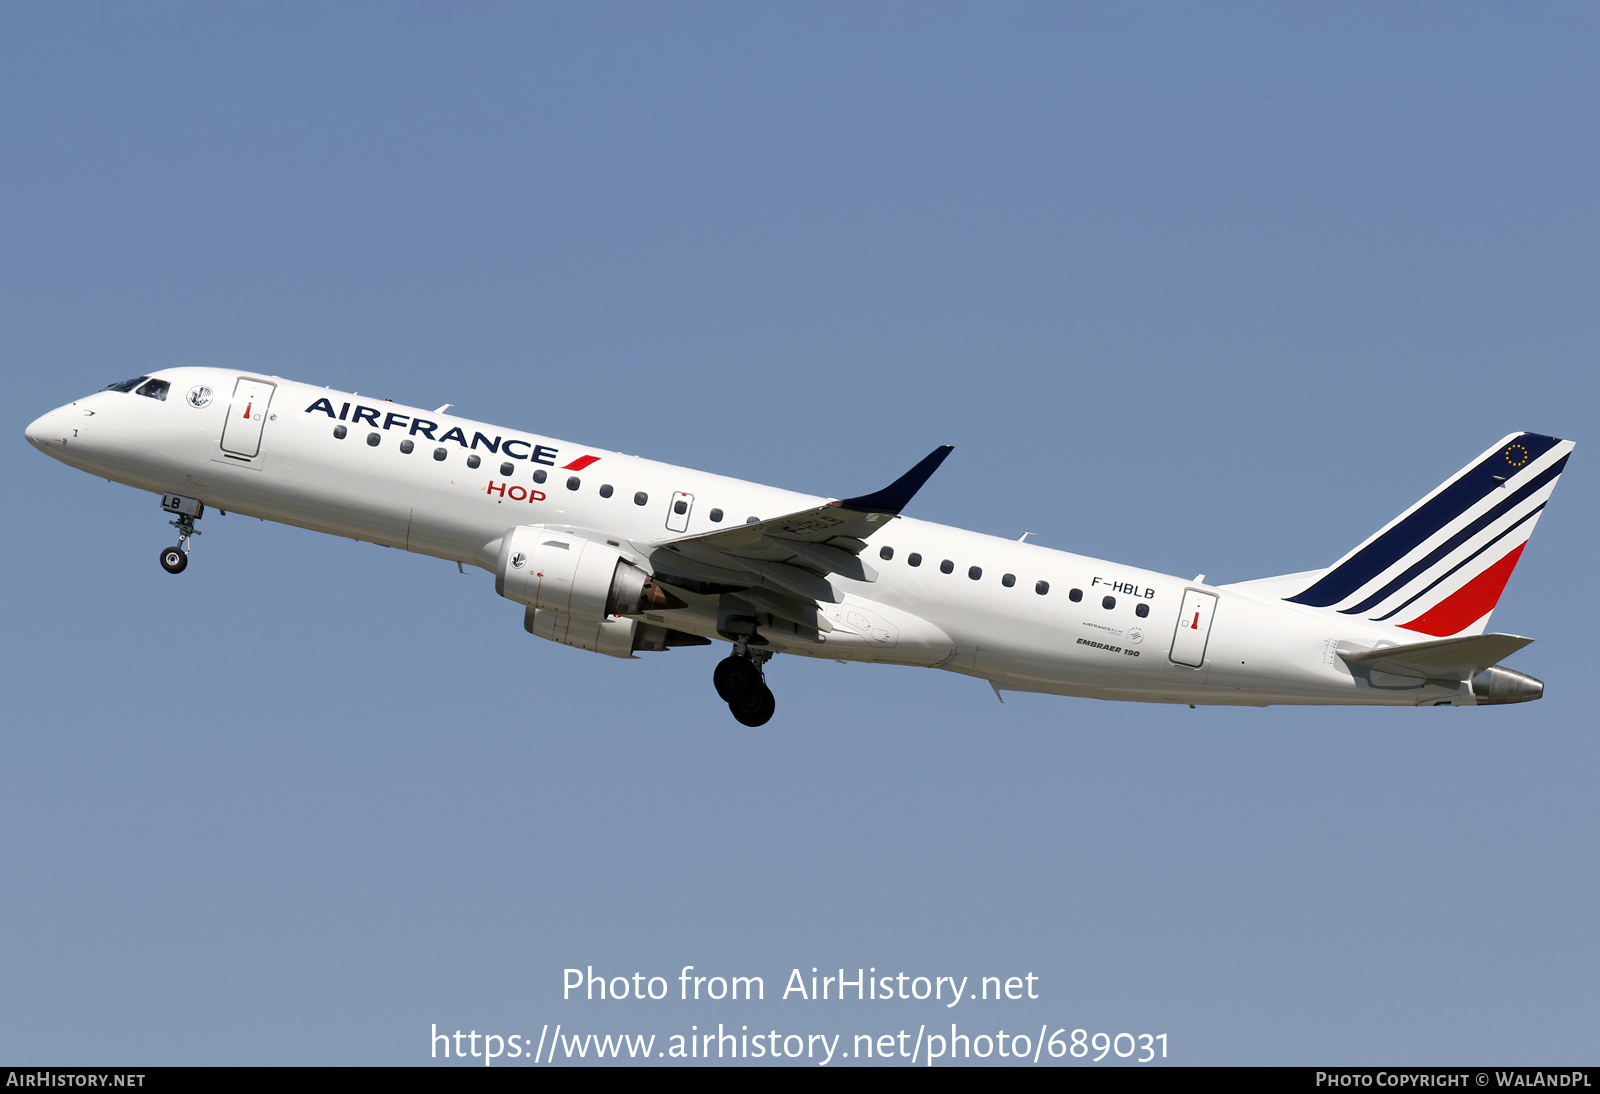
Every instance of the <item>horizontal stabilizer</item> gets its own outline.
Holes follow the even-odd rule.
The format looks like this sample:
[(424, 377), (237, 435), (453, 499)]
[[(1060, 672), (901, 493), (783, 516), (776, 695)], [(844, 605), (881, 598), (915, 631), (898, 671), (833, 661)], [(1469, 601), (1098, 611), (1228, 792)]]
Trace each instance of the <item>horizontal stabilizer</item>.
[(1429, 679), (1467, 679), (1532, 643), (1533, 639), (1506, 634), (1491, 634), (1465, 636), (1362, 651), (1339, 651), (1339, 656), (1351, 665), (1401, 676)]

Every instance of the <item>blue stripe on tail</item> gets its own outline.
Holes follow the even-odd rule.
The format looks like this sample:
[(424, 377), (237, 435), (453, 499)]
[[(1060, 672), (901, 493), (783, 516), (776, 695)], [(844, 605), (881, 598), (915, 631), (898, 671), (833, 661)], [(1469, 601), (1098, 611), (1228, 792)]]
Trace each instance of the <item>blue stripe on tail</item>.
[(1506, 479), (1559, 443), (1559, 438), (1524, 432), (1466, 471), (1422, 506), (1301, 593), (1286, 600), (1311, 607), (1326, 607), (1344, 600), (1502, 485), (1495, 478)]
[(1522, 517), (1499, 535), (1494, 538), (1396, 607), (1383, 615), (1376, 617), (1375, 621), (1385, 621), (1405, 610), (1418, 600), (1425, 596), (1462, 569), (1496, 546), (1525, 523), (1538, 517), (1545, 507), (1542, 503)]
[(1563, 457), (1505, 500), (1478, 518), (1384, 586), (1357, 605), (1341, 610), (1343, 614), (1359, 614), (1365, 612), (1402, 588), (1413, 579), (1494, 522), (1502, 517), (1562, 473), (1568, 457)]

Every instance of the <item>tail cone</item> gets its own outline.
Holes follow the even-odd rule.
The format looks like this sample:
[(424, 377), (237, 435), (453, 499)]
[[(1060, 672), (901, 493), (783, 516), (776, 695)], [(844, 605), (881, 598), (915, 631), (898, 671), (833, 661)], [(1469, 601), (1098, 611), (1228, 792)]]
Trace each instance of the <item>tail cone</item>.
[(1532, 701), (1542, 697), (1544, 686), (1543, 682), (1529, 675), (1499, 666), (1492, 666), (1480, 672), (1471, 679), (1471, 687), (1479, 705), (1497, 705)]

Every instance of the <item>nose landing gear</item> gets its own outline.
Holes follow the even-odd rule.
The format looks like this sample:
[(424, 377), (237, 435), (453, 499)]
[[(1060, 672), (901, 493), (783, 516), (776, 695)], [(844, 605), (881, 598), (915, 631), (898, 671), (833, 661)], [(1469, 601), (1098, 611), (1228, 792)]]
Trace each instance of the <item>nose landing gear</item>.
[(776, 704), (774, 695), (764, 681), (763, 665), (773, 656), (770, 650), (750, 649), (747, 643), (740, 641), (735, 644), (734, 653), (718, 664), (714, 672), (713, 682), (719, 696), (726, 702), (736, 720), (748, 727), (758, 727), (765, 724), (774, 715)]
[(197, 500), (167, 493), (162, 499), (162, 507), (166, 512), (176, 514), (177, 519), (168, 522), (179, 530), (179, 543), (175, 546), (164, 548), (160, 555), (160, 563), (163, 569), (172, 574), (182, 573), (187, 565), (190, 538), (201, 534), (195, 527), (195, 521), (203, 515), (204, 505)]

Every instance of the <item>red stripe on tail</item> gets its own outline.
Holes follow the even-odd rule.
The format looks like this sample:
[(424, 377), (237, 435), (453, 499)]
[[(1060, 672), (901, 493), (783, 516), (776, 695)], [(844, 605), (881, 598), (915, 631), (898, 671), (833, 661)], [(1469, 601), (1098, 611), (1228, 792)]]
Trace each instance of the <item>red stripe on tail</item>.
[(1526, 543), (1513, 550), (1496, 563), (1480, 573), (1455, 592), (1414, 620), (1399, 626), (1438, 637), (1453, 636), (1494, 609)]

